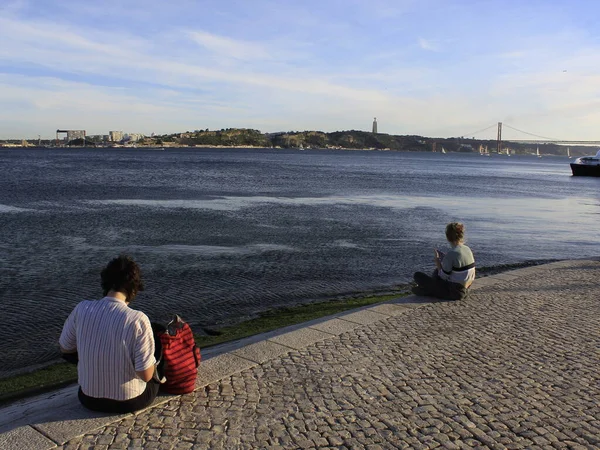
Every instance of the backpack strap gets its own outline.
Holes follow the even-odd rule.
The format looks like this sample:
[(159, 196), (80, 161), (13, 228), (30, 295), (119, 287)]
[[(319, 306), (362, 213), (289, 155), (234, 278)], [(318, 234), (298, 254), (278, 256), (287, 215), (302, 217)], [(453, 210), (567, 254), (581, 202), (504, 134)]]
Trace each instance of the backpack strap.
[(196, 367), (199, 367), (201, 356), (199, 347), (195, 344), (193, 348), (193, 353)]

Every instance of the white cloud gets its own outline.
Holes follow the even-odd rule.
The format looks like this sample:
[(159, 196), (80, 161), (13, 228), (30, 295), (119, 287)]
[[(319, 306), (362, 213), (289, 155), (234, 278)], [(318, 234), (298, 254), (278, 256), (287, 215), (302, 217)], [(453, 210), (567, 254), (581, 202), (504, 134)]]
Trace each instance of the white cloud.
[(436, 42), (432, 40), (428, 40), (424, 38), (420, 37), (418, 40), (419, 45), (423, 50), (432, 51), (436, 52), (440, 50), (439, 46)]
[[(351, 98), (357, 101), (371, 102), (386, 98), (383, 94), (375, 90), (355, 88), (326, 81), (326, 77), (283, 75), (265, 73), (256, 69), (243, 72), (232, 70), (222, 70), (199, 63), (195, 64), (188, 62), (188, 58), (175, 59), (164, 55), (155, 55), (150, 50), (151, 44), (138, 39), (129, 39), (125, 36), (107, 34), (95, 36), (95, 40), (84, 36), (77, 29), (66, 29), (56, 25), (39, 22), (34, 25), (17, 21), (0, 18), (0, 32), (11, 44), (0, 49), (0, 61), (34, 64), (57, 70), (79, 74), (100, 75), (134, 81), (164, 84), (173, 88), (199, 88), (204, 83), (228, 83), (241, 86), (290, 91), (329, 97)], [(213, 44), (213, 50), (224, 45), (231, 54), (248, 55), (252, 52), (260, 53), (256, 48), (230, 40), (226, 43)], [(41, 40), (45, 43), (43, 49), (36, 43)]]
[[(20, 123), (55, 128), (54, 122), (86, 121), (104, 129), (116, 121), (130, 124), (133, 131), (179, 131), (195, 127), (251, 126), (267, 131), (295, 128), (368, 129), (373, 116), (379, 117), (381, 132), (456, 135), (511, 117), (514, 125), (542, 135), (565, 129), (560, 138), (578, 130), (596, 139), (592, 126), (600, 93), (599, 81), (595, 74), (600, 63), (600, 48), (580, 32), (539, 33), (527, 38), (513, 33), (475, 39), (452, 32), (436, 35), (436, 18), (433, 14), (427, 37), (419, 36), (423, 28), (413, 26), (414, 10), (407, 21), (402, 18), (413, 3), (382, 0), (372, 2), (328, 0), (320, 4), (282, 4), (274, 0), (261, 0), (258, 6), (239, 6), (247, 13), (258, 10), (252, 17), (232, 12), (231, 8), (210, 3), (216, 10), (210, 20), (181, 23), (164, 19), (158, 27), (140, 27), (136, 9), (142, 7), (142, 1), (110, 2), (121, 10), (111, 21), (80, 22), (63, 15), (72, 0), (65, 0), (56, 16), (22, 13), (25, 3), (0, 15), (0, 65), (11, 69), (0, 81), (0, 98), (7, 107), (2, 116), (11, 126), (1, 125), (0, 136)], [(368, 35), (356, 32), (356, 24), (399, 22), (397, 29), (384, 26)], [(113, 25), (127, 11), (136, 25)], [(174, 7), (179, 12), (194, 5), (191, 0), (179, 0)], [(449, 12), (438, 13), (446, 23), (451, 20)]]
[(271, 59), (269, 53), (263, 46), (256, 43), (232, 39), (226, 37), (220, 36), (203, 31), (193, 31), (188, 34), (193, 41), (210, 51), (223, 56), (244, 60)]

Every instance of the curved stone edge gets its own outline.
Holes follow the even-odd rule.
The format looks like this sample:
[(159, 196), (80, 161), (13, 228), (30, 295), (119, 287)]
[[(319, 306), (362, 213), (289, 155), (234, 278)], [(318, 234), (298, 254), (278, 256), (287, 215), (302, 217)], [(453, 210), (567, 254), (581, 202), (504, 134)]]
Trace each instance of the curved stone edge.
[[(200, 366), (196, 389), (199, 389), (257, 365), (324, 340), (334, 337), (357, 328), (408, 312), (412, 309), (436, 302), (435, 299), (410, 295), (379, 304), (348, 311), (325, 319), (300, 324), (298, 329), (273, 336), (273, 332), (265, 333), (265, 339), (256, 342), (256, 335), (253, 343), (223, 354), (217, 355), (203, 361)], [(81, 414), (87, 417), (21, 426), (0, 434), (0, 448), (10, 450), (29, 449), (34, 442), (41, 450), (52, 449), (88, 432), (122, 419), (130, 415), (96, 417), (91, 411), (84, 410)], [(509, 282), (548, 270), (572, 267), (589, 262), (598, 263), (600, 258), (587, 258), (583, 259), (559, 261), (547, 264), (518, 269), (482, 278), (476, 279), (471, 288), (473, 290)], [(172, 400), (175, 396), (161, 396), (149, 407), (135, 413), (136, 415)], [(0, 417), (4, 410), (0, 409)]]

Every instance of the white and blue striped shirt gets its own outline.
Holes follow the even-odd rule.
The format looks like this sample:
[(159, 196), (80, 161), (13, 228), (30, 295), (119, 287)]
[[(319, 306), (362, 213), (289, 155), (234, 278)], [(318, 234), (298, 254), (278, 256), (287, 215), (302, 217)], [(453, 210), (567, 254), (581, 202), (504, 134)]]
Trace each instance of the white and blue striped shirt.
[(137, 376), (136, 372), (145, 370), (155, 363), (154, 352), (154, 338), (148, 317), (142, 312), (129, 308), (124, 301), (111, 297), (106, 297), (95, 301), (83, 301), (76, 306), (65, 322), (59, 341), (62, 348), (68, 351), (77, 350), (79, 359), (78, 368), (78, 380), (84, 394), (97, 398), (105, 398), (122, 401), (137, 397), (143, 393), (147, 384)]

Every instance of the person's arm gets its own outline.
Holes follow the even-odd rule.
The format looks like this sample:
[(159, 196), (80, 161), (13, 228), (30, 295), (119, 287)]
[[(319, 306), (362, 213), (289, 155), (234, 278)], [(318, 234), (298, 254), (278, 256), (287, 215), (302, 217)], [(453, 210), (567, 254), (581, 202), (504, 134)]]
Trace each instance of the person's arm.
[(153, 363), (150, 367), (145, 370), (141, 371), (136, 371), (137, 376), (141, 379), (146, 382), (149, 382), (152, 378), (155, 370), (155, 366)]
[(66, 349), (61, 346), (60, 345), (60, 349), (61, 353), (66, 354), (70, 354), (77, 353), (77, 348), (70, 350)]
[(147, 382), (151, 380), (154, 373), (156, 361), (154, 357), (154, 337), (150, 323), (147, 317), (144, 315), (137, 324), (135, 349), (134, 350), (134, 366), (137, 376), (144, 381)]
[(450, 255), (446, 255), (441, 262), (441, 268), (443, 272), (447, 275), (450, 275), (453, 269), (453, 266), (454, 260), (451, 253)]
[(443, 259), (439, 260), (439, 264), (436, 264), (437, 269), (439, 277), (445, 280), (449, 279), (452, 271), (453, 265), (453, 253), (444, 254)]
[(445, 254), (436, 249), (434, 249), (435, 256), (434, 260), (436, 267), (437, 270), (439, 271), (441, 268), (442, 261), (445, 255)]
[(60, 351), (64, 354), (71, 354), (77, 352), (76, 329), (77, 305), (68, 317), (64, 324), (59, 341)]

